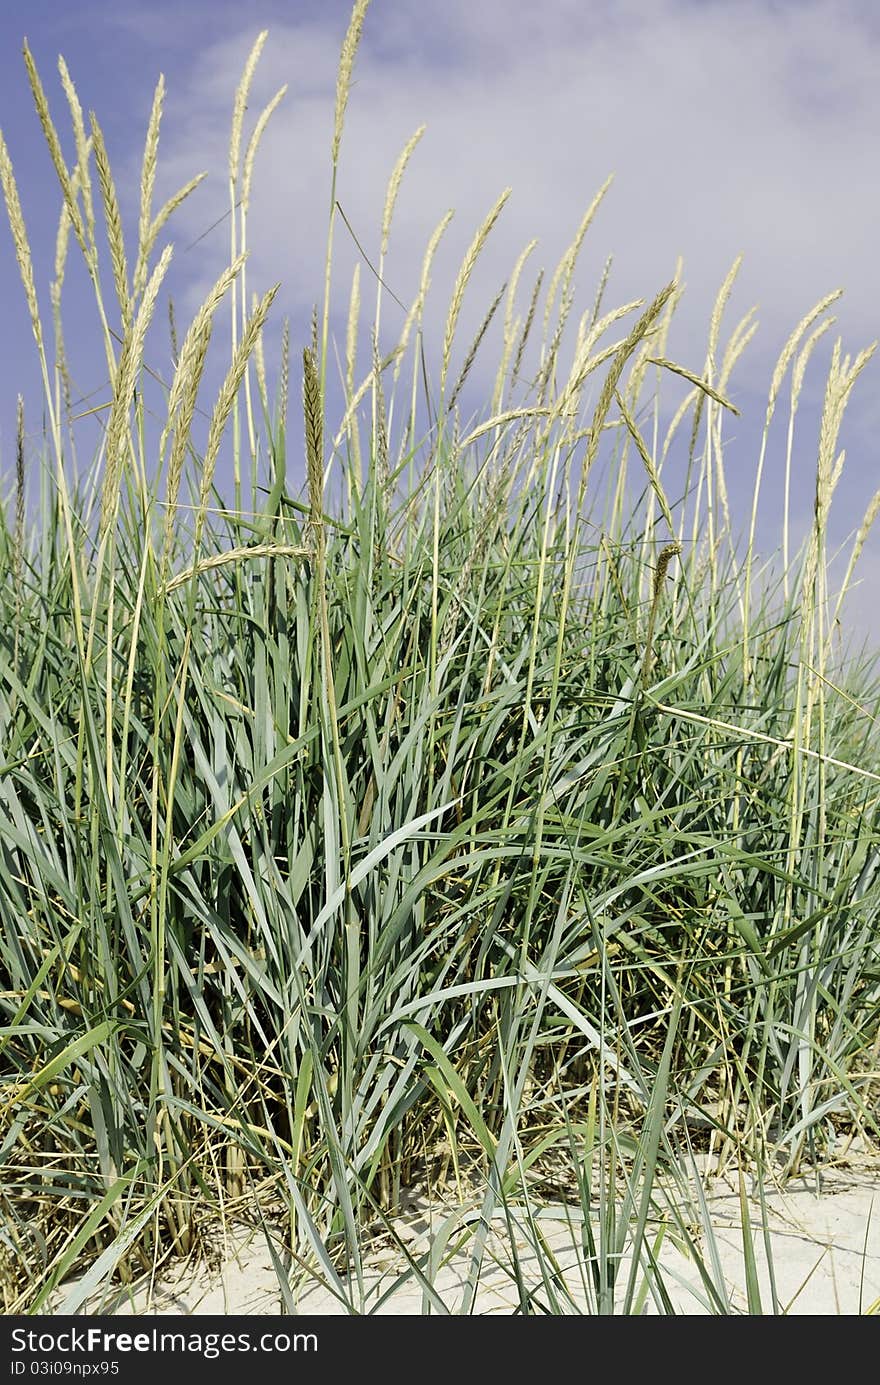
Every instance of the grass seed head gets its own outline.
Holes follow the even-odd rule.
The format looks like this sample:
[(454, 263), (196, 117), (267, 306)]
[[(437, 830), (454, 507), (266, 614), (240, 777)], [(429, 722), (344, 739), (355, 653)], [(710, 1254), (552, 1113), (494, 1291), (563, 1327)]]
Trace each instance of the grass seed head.
[(369, 0), (356, 0), (350, 19), (348, 29), (342, 46), (337, 79), (333, 134), (331, 145), (331, 161), (334, 168), (337, 167), (346, 110), (351, 87), (354, 64), (361, 37)]

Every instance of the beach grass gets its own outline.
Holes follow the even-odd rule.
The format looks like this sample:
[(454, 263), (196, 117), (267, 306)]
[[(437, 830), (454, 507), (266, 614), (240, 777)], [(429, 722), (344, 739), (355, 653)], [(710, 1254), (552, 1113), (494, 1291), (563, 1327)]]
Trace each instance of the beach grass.
[[(46, 319), (39, 299), (23, 211), (6, 143), (0, 139), (1, 181), (45, 393), (20, 410), (18, 455), (0, 517), (0, 1280), (3, 1312), (75, 1311), (93, 1294), (156, 1274), (172, 1259), (197, 1255), (212, 1224), (267, 1217), (293, 1262), (338, 1284), (354, 1308), (376, 1226), (392, 1224), (403, 1192), (417, 1182), (441, 1196), (476, 1197), (484, 1215), (468, 1225), (472, 1272), (460, 1311), (473, 1307), (487, 1225), (499, 1208), (531, 1208), (552, 1188), (600, 1229), (584, 1239), (592, 1312), (671, 1307), (653, 1263), (659, 1180), (699, 1161), (707, 1172), (760, 1168), (780, 1179), (830, 1158), (845, 1138), (878, 1140), (880, 772), (875, 665), (840, 644), (840, 611), (878, 504), (869, 505), (842, 587), (829, 579), (829, 507), (841, 474), (838, 437), (847, 401), (869, 354), (834, 350), (817, 437), (793, 426), (813, 347), (831, 324), (832, 293), (794, 328), (770, 384), (749, 524), (740, 541), (727, 503), (724, 426), (751, 325), (746, 319), (724, 336), (734, 265), (715, 304), (705, 358), (671, 361), (665, 344), (682, 290), (679, 274), (640, 301), (607, 309), (605, 280), (584, 307), (575, 294), (576, 260), (604, 188), (545, 288), (541, 274), (530, 297), (518, 287), (531, 246), (513, 268), (474, 342), (460, 339), (460, 310), (479, 257), (489, 255), (503, 191), (477, 229), (459, 268), (439, 349), (439, 376), (428, 381), (422, 336), (433, 256), (447, 220), (431, 238), (420, 287), (399, 340), (381, 330), (383, 277), (394, 207), (418, 134), (390, 174), (371, 324), (361, 320), (369, 266), (361, 265), (348, 299), (342, 417), (329, 417), (333, 324), (346, 322), (334, 296), (335, 181), (356, 52), (367, 9), (359, 0), (344, 44), (331, 150), (326, 282), (312, 325), (297, 321), (268, 384), (263, 340), (276, 289), (253, 295), (246, 282), (249, 191), (261, 136), (282, 92), (244, 145), (244, 114), (264, 35), (252, 53), (232, 106), (230, 262), (162, 366), (146, 352), (150, 326), (163, 309), (166, 226), (197, 178), (157, 212), (152, 205), (164, 88), (158, 87), (143, 162), (137, 244), (129, 246), (102, 135), (96, 119), (87, 130), (64, 68), (77, 163), (67, 166), (34, 60), (26, 53), (33, 92), (61, 189), (57, 265)], [(77, 341), (62, 329), (67, 254), (84, 256), (111, 380), (98, 453), (77, 471), (68, 357)], [(465, 424), (457, 406), (492, 318), (503, 324), (501, 353), (484, 413)], [(765, 470), (787, 477), (779, 554), (761, 557), (756, 539)], [(793, 468), (815, 458), (813, 526), (797, 549), (788, 512)], [(148, 370), (165, 379), (158, 427), (144, 406)], [(25, 419), (45, 418), (40, 450), (25, 448)], [(232, 507), (217, 486), (218, 461), (231, 458)], [(706, 1288), (712, 1312), (732, 1311), (720, 1285)], [(573, 1311), (548, 1287), (541, 1311)], [(207, 413), (206, 442), (196, 443), (196, 415)]]

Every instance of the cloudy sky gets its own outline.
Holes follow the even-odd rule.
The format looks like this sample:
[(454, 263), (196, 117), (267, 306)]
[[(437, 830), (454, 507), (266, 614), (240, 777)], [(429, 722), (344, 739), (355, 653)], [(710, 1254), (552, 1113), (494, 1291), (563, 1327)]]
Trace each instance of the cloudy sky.
[[(476, 227), (505, 186), (514, 189), (468, 291), (460, 334), (464, 345), (527, 242), (540, 240), (522, 280), (525, 299), (539, 267), (552, 271), (598, 188), (615, 175), (579, 260), (577, 314), (590, 306), (606, 258), (614, 255), (607, 303), (653, 297), (683, 257), (686, 289), (670, 343), (671, 355), (699, 371), (715, 294), (736, 255), (745, 255), (725, 319), (726, 335), (754, 304), (760, 325), (729, 391), (744, 415), (729, 428), (729, 481), (744, 524), (767, 388), (777, 354), (794, 326), (819, 299), (838, 287), (845, 291), (807, 376), (798, 440), (795, 517), (802, 527), (810, 520), (818, 411), (834, 338), (852, 355), (880, 336), (880, 210), (875, 155), (880, 147), (880, 6), (869, 0), (610, 0), (374, 0), (368, 12), (346, 123), (337, 196), (368, 257), (376, 257), (386, 181), (401, 148), (421, 123), (428, 126), (402, 184), (387, 266), (386, 282), (405, 304), (416, 291), (425, 241), (448, 207), (456, 213), (438, 253), (427, 325), (441, 334), (450, 285)], [(311, 307), (321, 293), (336, 66), (350, 0), (154, 0), (149, 6), (117, 0), (31, 0), (0, 9), (0, 121), (19, 180), (46, 315), (59, 198), (30, 99), (20, 51), (26, 34), (60, 125), (65, 110), (54, 62), (63, 52), (85, 107), (100, 118), (129, 219), (136, 216), (139, 156), (156, 78), (163, 71), (168, 91), (160, 157), (159, 191), (165, 194), (203, 168), (210, 174), (168, 229), (176, 245), (172, 287), (183, 317), (224, 265), (228, 241), (226, 161), (232, 97), (247, 53), (262, 27), (270, 33), (254, 82), (249, 121), (282, 83), (289, 89), (264, 138), (256, 170), (250, 231), (249, 286), (262, 290), (281, 280), (275, 320), (289, 312), (294, 344), (306, 341)], [(25, 393), (31, 433), (39, 432), (39, 380), (29, 354), (29, 330), (6, 224), (0, 227), (0, 278), (5, 324), (0, 353), (0, 467), (9, 475), (16, 392)], [(848, 454), (832, 529), (836, 541), (856, 527), (879, 483), (880, 352), (859, 380), (840, 439)], [(88, 299), (72, 275), (67, 315), (83, 315), (82, 358), (73, 364), (77, 388), (101, 402), (101, 358), (87, 344)], [(880, 533), (866, 554), (851, 621), (879, 637)], [(771, 440), (761, 538), (768, 551), (779, 538), (778, 498), (786, 423), (782, 415)], [(344, 311), (356, 249), (340, 226), (337, 301)], [(471, 403), (495, 374), (490, 350), (475, 370)], [(382, 312), (391, 345), (404, 317), (388, 298)], [(167, 338), (149, 343), (159, 369), (167, 368)]]

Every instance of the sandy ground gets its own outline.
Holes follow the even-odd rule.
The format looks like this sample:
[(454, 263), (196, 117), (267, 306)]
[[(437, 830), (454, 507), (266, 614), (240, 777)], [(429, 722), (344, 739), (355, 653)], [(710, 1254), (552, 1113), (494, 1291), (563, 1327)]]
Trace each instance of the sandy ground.
[[(84, 1313), (261, 1315), (288, 1311), (319, 1315), (360, 1314), (413, 1315), (444, 1313), (511, 1314), (520, 1311), (518, 1292), (533, 1294), (534, 1311), (560, 1313), (596, 1311), (581, 1243), (580, 1209), (555, 1203), (541, 1209), (536, 1224), (554, 1259), (558, 1287), (547, 1285), (534, 1246), (535, 1232), (521, 1212), (511, 1228), (502, 1215), (493, 1217), (471, 1307), (467, 1296), (479, 1207), (436, 1208), (414, 1200), (409, 1213), (393, 1225), (408, 1254), (392, 1244), (376, 1246), (365, 1261), (361, 1282), (331, 1280), (332, 1271), (287, 1271), (288, 1293), (283, 1293), (263, 1229), (242, 1226), (218, 1235), (214, 1261), (182, 1266), (153, 1285), (138, 1286), (123, 1297), (86, 1300)], [(764, 1192), (768, 1215), (767, 1233), (780, 1312), (816, 1315), (880, 1312), (880, 1163), (866, 1161), (859, 1168), (814, 1174), (789, 1183), (784, 1191)], [(700, 1250), (705, 1269), (732, 1312), (748, 1313), (742, 1220), (738, 1191), (716, 1182), (708, 1196), (706, 1214), (696, 1209), (689, 1230)], [(657, 1252), (663, 1281), (677, 1313), (699, 1315), (714, 1311), (696, 1259), (670, 1225)], [(749, 1204), (763, 1312), (773, 1312), (761, 1208), (751, 1189)], [(642, 1290), (641, 1312), (662, 1312), (648, 1277), (640, 1267), (636, 1282)], [(617, 1300), (620, 1307), (632, 1259), (623, 1253)], [(70, 1284), (58, 1293), (52, 1311), (63, 1312)], [(406, 1256), (416, 1262), (432, 1290), (427, 1291)], [(709, 1217), (713, 1235), (707, 1235), (700, 1215)], [(661, 1223), (651, 1224), (651, 1246)]]

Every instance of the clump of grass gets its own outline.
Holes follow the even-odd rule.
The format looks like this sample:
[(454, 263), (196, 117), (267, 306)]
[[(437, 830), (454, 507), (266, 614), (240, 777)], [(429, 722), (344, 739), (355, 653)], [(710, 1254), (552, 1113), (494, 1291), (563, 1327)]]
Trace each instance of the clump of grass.
[[(830, 1152), (841, 1128), (875, 1140), (880, 1003), (877, 688), (870, 666), (835, 656), (825, 546), (843, 411), (868, 354), (834, 355), (819, 438), (815, 520), (802, 552), (785, 558), (774, 579), (760, 579), (754, 524), (745, 553), (734, 544), (723, 476), (722, 415), (732, 408), (730, 375), (754, 328), (747, 318), (721, 341), (733, 270), (719, 293), (703, 369), (669, 360), (664, 345), (680, 284), (601, 313), (608, 273), (581, 321), (572, 360), (563, 359), (563, 326), (575, 303), (574, 265), (603, 188), (548, 286), (537, 376), (524, 378), (544, 274), (517, 311), (525, 251), (507, 278), (502, 355), (487, 412), (463, 438), (455, 413), (456, 329), (465, 290), (506, 194), (478, 228), (455, 282), (442, 342), (439, 400), (423, 398), (422, 318), (443, 217), (426, 251), (419, 290), (397, 342), (380, 336), (381, 284), (396, 197), (419, 133), (403, 148), (386, 195), (370, 367), (356, 381), (360, 280), (348, 303), (342, 421), (326, 418), (332, 244), (341, 135), (366, 3), (357, 3), (346, 40), (336, 101), (324, 304), (320, 317), (286, 332), (274, 418), (260, 348), (275, 289), (245, 302), (246, 208), (259, 142), (281, 94), (259, 116), (241, 165), (246, 99), (264, 36), (251, 54), (235, 100), (230, 171), (234, 226), (229, 263), (185, 332), (153, 427), (147, 347), (171, 250), (157, 240), (196, 178), (152, 216), (163, 86), (157, 87), (144, 156), (137, 252), (131, 252), (98, 121), (86, 136), (71, 76), (62, 68), (79, 162), (69, 172), (32, 57), (26, 61), (63, 198), (53, 306), (57, 360), (49, 359), (13, 163), (0, 136), (0, 179), (44, 378), (48, 483), (28, 522), (24, 449), (0, 530), (4, 615), (0, 637), (0, 917), (4, 1311), (40, 1310), (67, 1274), (92, 1266), (68, 1309), (116, 1277), (128, 1281), (196, 1248), (207, 1221), (257, 1205), (281, 1220), (292, 1253), (361, 1287), (364, 1235), (418, 1175), (463, 1188), (467, 1167), (480, 1171), (484, 1215), (471, 1228), (469, 1310), (486, 1247), (484, 1229), (500, 1207), (532, 1206), (542, 1154), (561, 1149), (586, 1210), (602, 1188), (602, 1233), (584, 1232), (594, 1311), (665, 1304), (648, 1237), (657, 1174), (700, 1139), (715, 1168), (760, 1159), (788, 1171)], [(70, 229), (90, 271), (113, 393), (91, 479), (74, 474), (61, 433), (63, 264)], [(787, 370), (794, 374), (784, 464), (789, 475), (797, 397), (832, 294), (796, 327), (773, 376), (754, 494), (774, 453), (770, 426)], [(290, 338), (303, 341), (305, 497), (292, 497), (286, 452)], [(205, 399), (214, 318), (230, 302), (231, 358), (215, 400)], [(234, 457), (235, 507), (218, 505), (216, 466), (227, 441)], [(240, 419), (251, 451), (254, 513), (241, 510)], [(875, 497), (854, 540), (847, 582), (879, 508)], [(634, 1234), (634, 1271), (616, 1290), (614, 1267)], [(119, 303), (122, 343), (108, 330), (106, 276)], [(105, 215), (107, 251), (96, 243), (93, 188)], [(202, 453), (192, 431), (199, 408), (211, 419)], [(484, 341), (484, 327), (458, 367), (462, 382)], [(563, 1312), (548, 1262), (545, 1303)], [(248, 379), (253, 360), (262, 412), (258, 419)], [(674, 411), (660, 396), (685, 382)]]

